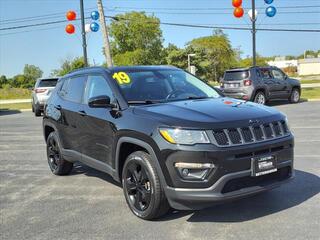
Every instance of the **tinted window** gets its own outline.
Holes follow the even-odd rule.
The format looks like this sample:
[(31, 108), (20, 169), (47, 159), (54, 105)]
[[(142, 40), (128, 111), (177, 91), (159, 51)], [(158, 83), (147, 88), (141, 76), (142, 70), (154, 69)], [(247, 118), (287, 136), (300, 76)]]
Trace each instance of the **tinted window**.
[(92, 75), (88, 76), (87, 84), (84, 98), (84, 102), (87, 103), (90, 98), (98, 96), (105, 95), (110, 97), (111, 100), (113, 95), (113, 94), (111, 89), (108, 84), (106, 80), (103, 76), (97, 75)]
[(38, 85), (38, 87), (55, 87), (57, 83), (58, 79), (44, 79), (40, 80), (40, 81)]
[(243, 80), (249, 77), (249, 71), (227, 71), (226, 73), (225, 71), (224, 79), (225, 81), (242, 80)]
[(181, 70), (173, 69), (136, 69), (127, 69), (124, 71), (113, 72), (111, 76), (118, 84), (120, 86), (121, 90), (127, 101), (147, 101), (145, 100), (162, 101), (179, 100), (193, 98), (216, 98), (221, 96), (214, 89), (199, 79), (188, 73)]
[(280, 70), (274, 69), (273, 68), (272, 73), (274, 77), (274, 78), (283, 80), (284, 79), (285, 79), (284, 75)]
[(66, 79), (64, 83), (60, 92), (60, 95), (64, 98), (69, 101), (76, 102), (81, 102), (82, 97), (85, 84), (86, 77), (84, 76), (78, 76), (80, 77), (75, 77)]

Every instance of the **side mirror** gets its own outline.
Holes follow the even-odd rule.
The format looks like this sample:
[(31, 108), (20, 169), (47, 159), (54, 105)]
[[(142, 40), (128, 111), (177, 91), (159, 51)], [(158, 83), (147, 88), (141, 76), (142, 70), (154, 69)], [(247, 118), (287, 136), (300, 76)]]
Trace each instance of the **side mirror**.
[(88, 103), (89, 107), (94, 108), (107, 108), (111, 107), (111, 108), (115, 107), (115, 104), (111, 103), (110, 102), (110, 97), (105, 95), (100, 95), (102, 96), (97, 96), (89, 99)]

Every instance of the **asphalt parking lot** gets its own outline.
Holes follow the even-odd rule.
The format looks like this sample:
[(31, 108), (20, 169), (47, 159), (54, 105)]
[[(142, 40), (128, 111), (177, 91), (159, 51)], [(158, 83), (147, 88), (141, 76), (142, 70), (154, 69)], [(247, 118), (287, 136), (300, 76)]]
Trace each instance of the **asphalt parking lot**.
[(163, 218), (156, 221), (143, 221), (134, 216), (130, 211), (125, 202), (121, 187), (105, 174), (78, 164), (70, 176), (58, 177), (51, 174), (46, 161), (45, 145), (42, 133), (41, 118), (35, 118), (32, 112), (0, 112), (0, 239), (7, 239), (190, 239), (319, 239), (320, 231), (320, 102), (305, 102), (293, 105), (285, 102), (272, 105), (287, 114), (291, 128), (295, 135), (295, 158), (296, 178), (288, 184), (274, 190), (249, 198), (199, 211), (172, 211)]

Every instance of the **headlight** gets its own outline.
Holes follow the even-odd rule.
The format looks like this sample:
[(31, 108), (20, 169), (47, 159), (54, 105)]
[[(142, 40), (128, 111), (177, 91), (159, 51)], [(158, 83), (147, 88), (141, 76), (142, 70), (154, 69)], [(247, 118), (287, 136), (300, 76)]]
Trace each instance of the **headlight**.
[(159, 131), (163, 138), (167, 141), (173, 144), (177, 144), (190, 145), (197, 144), (210, 143), (209, 139), (205, 131), (197, 130), (187, 130), (181, 129), (165, 128), (161, 128)]

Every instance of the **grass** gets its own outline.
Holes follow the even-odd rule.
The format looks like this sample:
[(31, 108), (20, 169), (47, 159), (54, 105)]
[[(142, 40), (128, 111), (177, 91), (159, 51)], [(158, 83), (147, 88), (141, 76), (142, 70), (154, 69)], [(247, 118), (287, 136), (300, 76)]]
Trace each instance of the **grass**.
[(0, 110), (14, 110), (27, 109), (31, 109), (31, 103), (15, 103), (13, 104), (0, 104)]
[(0, 89), (0, 100), (15, 99), (24, 99), (31, 98), (31, 90), (27, 89), (17, 88), (10, 88), (8, 89)]
[(320, 83), (320, 79), (311, 80), (305, 79), (304, 79), (299, 82), (302, 84), (309, 84), (316, 83)]
[(320, 99), (320, 88), (308, 88), (306, 89), (302, 89), (302, 93), (301, 98), (306, 99)]

